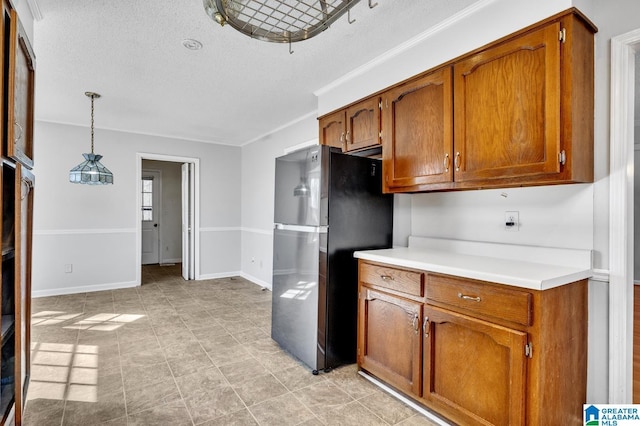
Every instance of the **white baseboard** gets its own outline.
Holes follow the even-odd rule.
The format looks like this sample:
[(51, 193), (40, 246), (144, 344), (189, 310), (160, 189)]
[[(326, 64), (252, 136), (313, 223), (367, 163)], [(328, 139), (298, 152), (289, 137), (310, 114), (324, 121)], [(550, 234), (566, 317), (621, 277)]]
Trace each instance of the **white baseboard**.
[[(71, 287), (65, 287), (42, 290), (32, 290), (32, 298), (74, 294), (110, 290), (114, 290), (139, 286), (138, 282), (133, 281), (129, 282), (111, 283), (85, 286)], [(224, 278), (239, 276), (246, 279), (263, 288), (272, 289), (272, 284), (240, 271), (231, 271), (227, 272), (200, 275), (199, 280), (204, 280)]]
[(178, 263), (182, 263), (182, 259), (180, 258), (175, 258), (171, 259), (162, 259), (160, 263), (161, 265), (164, 264), (169, 263), (173, 263), (177, 264)]
[(199, 280), (207, 280), (212, 279), (227, 278), (241, 275), (241, 271), (228, 271), (230, 272), (225, 272), (209, 274), (202, 274), (196, 279)]
[(36, 298), (43, 297), (63, 295), (82, 293), (128, 288), (140, 286), (136, 281), (131, 281), (129, 282), (111, 283), (72, 287), (66, 287), (43, 290), (36, 290), (32, 291), (32, 298)]
[(269, 283), (244, 272), (241, 272), (240, 275), (241, 277), (254, 283), (263, 288), (268, 288), (266, 289), (272, 290), (272, 286), (271, 283)]

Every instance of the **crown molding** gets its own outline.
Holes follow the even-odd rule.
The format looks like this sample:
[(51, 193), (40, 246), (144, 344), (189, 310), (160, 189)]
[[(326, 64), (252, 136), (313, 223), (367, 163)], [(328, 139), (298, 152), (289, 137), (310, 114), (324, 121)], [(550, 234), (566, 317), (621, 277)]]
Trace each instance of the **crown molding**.
[(39, 6), (37, 2), (37, 0), (26, 0), (28, 6), (35, 21), (41, 21), (43, 18), (43, 16)]

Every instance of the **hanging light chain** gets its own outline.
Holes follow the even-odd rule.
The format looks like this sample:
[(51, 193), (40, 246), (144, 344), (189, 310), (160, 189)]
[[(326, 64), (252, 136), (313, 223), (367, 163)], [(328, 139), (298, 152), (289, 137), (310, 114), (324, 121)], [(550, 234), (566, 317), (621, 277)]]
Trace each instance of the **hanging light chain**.
[(97, 93), (91, 92), (85, 92), (85, 95), (91, 98), (91, 154), (94, 154), (94, 100), (95, 98), (99, 98), (101, 95)]
[(91, 152), (93, 155), (94, 151), (94, 96), (92, 93), (91, 98)]

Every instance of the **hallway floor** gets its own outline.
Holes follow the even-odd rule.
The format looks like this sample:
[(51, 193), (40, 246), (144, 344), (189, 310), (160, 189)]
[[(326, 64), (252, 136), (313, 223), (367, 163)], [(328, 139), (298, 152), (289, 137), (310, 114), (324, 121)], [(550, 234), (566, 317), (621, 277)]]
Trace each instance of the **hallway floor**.
[(271, 293), (241, 278), (233, 278), (186, 282), (180, 276), (180, 266), (143, 266), (143, 286), (135, 288), (32, 299), (32, 360), (31, 379), (24, 424), (31, 426), (68, 425), (326, 425), (434, 425), (408, 406), (391, 397), (358, 375), (355, 365), (342, 367), (328, 373), (313, 376), (308, 369), (281, 349), (270, 337)]

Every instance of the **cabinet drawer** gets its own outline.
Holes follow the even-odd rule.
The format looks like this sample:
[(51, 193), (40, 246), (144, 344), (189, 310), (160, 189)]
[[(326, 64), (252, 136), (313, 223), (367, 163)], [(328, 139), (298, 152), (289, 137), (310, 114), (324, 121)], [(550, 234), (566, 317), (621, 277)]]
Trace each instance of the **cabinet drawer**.
[(521, 290), (499, 287), (477, 281), (465, 280), (447, 276), (429, 274), (426, 294), (427, 300), (448, 305), (456, 310), (468, 313), (476, 313), (481, 315), (509, 321), (528, 326), (532, 324), (532, 294)]
[(419, 272), (393, 268), (391, 267), (366, 263), (360, 263), (360, 280), (368, 284), (386, 288), (411, 295), (420, 297), (424, 296), (424, 274)]

